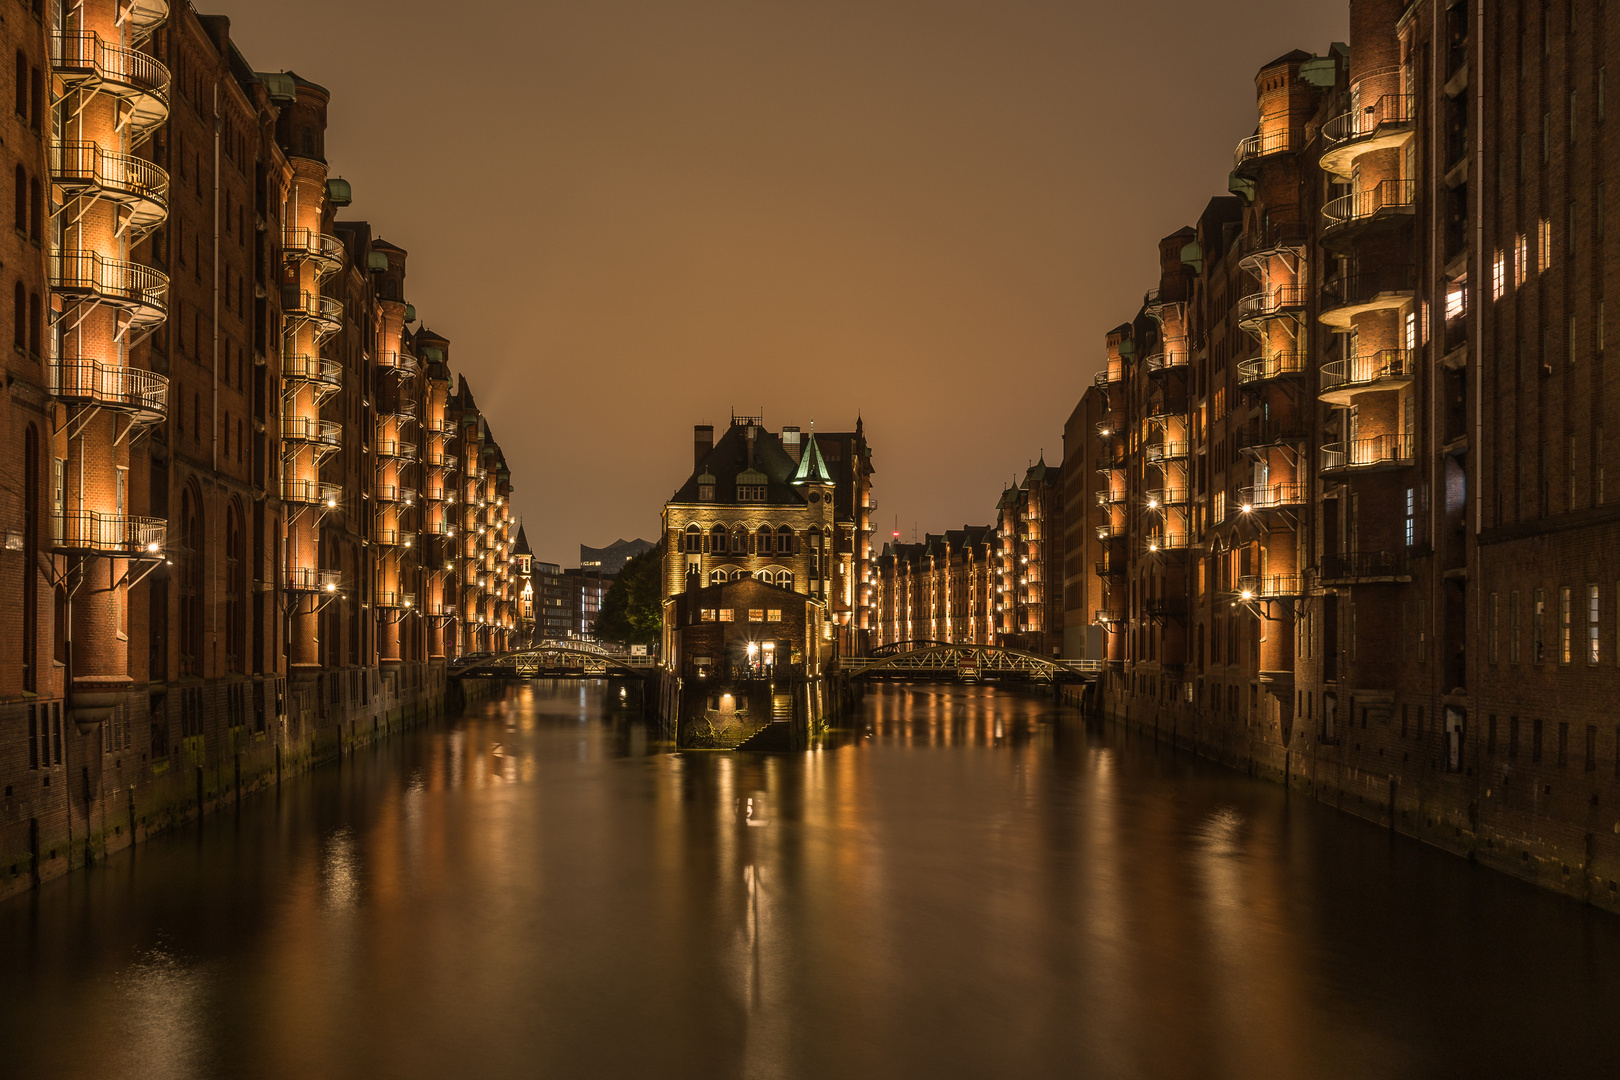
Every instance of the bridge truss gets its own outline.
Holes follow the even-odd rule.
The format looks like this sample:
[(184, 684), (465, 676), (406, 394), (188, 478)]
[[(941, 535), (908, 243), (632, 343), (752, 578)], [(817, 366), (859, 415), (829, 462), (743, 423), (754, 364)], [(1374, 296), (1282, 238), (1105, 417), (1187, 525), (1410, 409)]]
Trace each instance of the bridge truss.
[(977, 679), (1015, 678), (1030, 681), (1089, 681), (1102, 671), (1102, 661), (1054, 659), (1017, 649), (977, 645), (926, 644), (921, 647), (885, 656), (839, 658), (839, 669), (853, 678), (866, 677)]

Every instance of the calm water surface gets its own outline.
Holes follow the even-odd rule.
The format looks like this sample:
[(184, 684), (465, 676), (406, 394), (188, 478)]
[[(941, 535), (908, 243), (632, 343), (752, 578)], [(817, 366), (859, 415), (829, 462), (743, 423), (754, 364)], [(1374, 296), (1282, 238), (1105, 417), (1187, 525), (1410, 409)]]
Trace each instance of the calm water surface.
[(357, 757), (0, 908), (0, 1072), (15, 1077), (1383, 1077), (1620, 1075), (1620, 922), (1145, 741), (1085, 727), (1050, 705), (985, 689), (889, 688), (868, 697), (856, 730), (807, 755), (665, 754), (608, 709), (597, 683), (533, 688)]

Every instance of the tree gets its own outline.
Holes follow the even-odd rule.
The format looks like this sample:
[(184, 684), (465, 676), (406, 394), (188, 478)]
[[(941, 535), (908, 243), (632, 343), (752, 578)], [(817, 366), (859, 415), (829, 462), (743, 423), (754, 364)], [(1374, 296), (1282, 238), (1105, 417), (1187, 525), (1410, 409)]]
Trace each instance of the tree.
[(663, 593), (662, 587), (664, 542), (629, 559), (606, 593), (593, 631), (597, 640), (627, 645), (655, 645), (661, 637)]

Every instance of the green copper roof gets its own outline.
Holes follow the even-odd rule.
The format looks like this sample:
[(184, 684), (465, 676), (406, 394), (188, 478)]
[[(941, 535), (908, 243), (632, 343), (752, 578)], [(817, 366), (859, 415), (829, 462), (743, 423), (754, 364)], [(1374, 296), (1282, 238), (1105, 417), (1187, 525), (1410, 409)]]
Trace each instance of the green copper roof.
[(802, 454), (798, 469), (792, 480), (792, 484), (815, 483), (833, 484), (833, 480), (820, 453), (812, 430), (808, 435)]

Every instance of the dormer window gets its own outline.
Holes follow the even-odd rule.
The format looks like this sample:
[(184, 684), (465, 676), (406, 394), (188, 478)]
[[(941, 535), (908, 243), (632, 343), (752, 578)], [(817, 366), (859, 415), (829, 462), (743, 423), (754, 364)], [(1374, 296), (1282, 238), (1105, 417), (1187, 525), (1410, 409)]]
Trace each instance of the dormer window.
[(715, 485), (711, 484), (700, 484), (698, 487), (698, 500), (704, 502), (712, 502), (715, 498)]
[(767, 485), (739, 484), (737, 489), (738, 493), (738, 501), (753, 501), (764, 502), (767, 497)]

